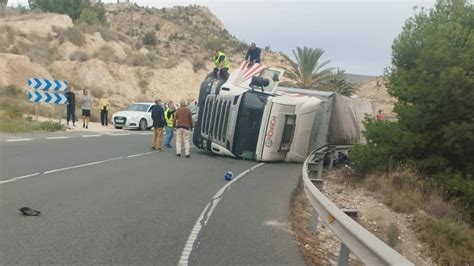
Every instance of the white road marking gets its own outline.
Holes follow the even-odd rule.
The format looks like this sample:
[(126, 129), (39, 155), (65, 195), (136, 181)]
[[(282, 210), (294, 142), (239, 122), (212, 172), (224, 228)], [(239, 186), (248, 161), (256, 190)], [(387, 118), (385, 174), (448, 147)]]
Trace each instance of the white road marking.
[(141, 156), (146, 155), (153, 153), (154, 152), (145, 152), (147, 153), (143, 153), (132, 155), (127, 156), (124, 158), (132, 158)]
[(69, 139), (71, 137), (63, 136), (60, 136), (56, 137), (48, 137), (45, 139), (50, 140), (65, 139)]
[(230, 188), (231, 185), (247, 174), (253, 171), (257, 168), (265, 164), (266, 163), (260, 163), (246, 170), (237, 176), (231, 181), (225, 185), (213, 196), (204, 209), (201, 213), (198, 219), (194, 225), (192, 230), (187, 240), (182, 252), (179, 260), (177, 265), (188, 265), (190, 256), (192, 252), (194, 244), (203, 226), (206, 226), (215, 208), (221, 199), (225, 191)]
[(22, 176), (11, 178), (6, 180), (0, 181), (0, 184), (10, 183), (11, 182), (30, 177), (35, 176), (41, 175), (45, 175), (58, 172), (74, 169), (88, 166), (106, 163), (112, 161), (123, 159), (132, 158), (136, 157), (151, 154), (155, 152), (147, 152), (145, 153), (137, 154), (126, 156), (116, 157), (114, 158), (97, 161), (83, 164), (67, 167), (57, 169), (49, 170), (43, 172), (39, 172)]
[(99, 164), (112, 161), (127, 158), (123, 156), (122, 157), (118, 157), (110, 159), (102, 160), (94, 162), (82, 164), (74, 166), (62, 168), (51, 170), (46, 171), (42, 174), (48, 174), (62, 171), (79, 168), (83, 167), (88, 166)]
[(93, 135), (82, 135), (80, 136), (86, 138), (93, 137), (100, 137), (103, 135), (97, 134)]
[(115, 134), (110, 134), (110, 136), (127, 136), (132, 134), (129, 133), (113, 133)]
[(30, 138), (25, 138), (21, 139), (9, 139), (5, 141), (7, 142), (14, 142), (29, 141), (33, 139)]
[(153, 132), (144, 132), (142, 133), (138, 133), (138, 135), (153, 135)]
[(0, 181), (0, 184), (8, 183), (11, 182), (22, 179), (35, 176), (40, 175), (40, 173), (38, 172), (36, 173), (30, 174), (22, 176), (16, 177), (15, 177), (11, 179)]

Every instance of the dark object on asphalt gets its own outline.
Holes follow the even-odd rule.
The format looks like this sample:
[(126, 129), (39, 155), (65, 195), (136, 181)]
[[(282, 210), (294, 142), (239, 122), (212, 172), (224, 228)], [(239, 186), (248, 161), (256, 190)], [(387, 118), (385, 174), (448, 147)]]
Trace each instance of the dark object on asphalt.
[(42, 213), (40, 211), (32, 209), (28, 207), (23, 207), (18, 210), (24, 215), (27, 216), (38, 216)]

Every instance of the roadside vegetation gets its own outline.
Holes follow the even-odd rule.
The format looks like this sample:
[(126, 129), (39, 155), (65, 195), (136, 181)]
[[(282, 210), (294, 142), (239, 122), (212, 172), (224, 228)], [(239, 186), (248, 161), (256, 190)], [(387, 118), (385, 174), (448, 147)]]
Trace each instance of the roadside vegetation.
[[(63, 126), (57, 122), (47, 121), (39, 122), (33, 120), (33, 117), (23, 115), (31, 112), (34, 108), (33, 104), (24, 102), (25, 94), (22, 90), (13, 86), (0, 87), (0, 132), (9, 133), (13, 133), (37, 131), (47, 131), (51, 132), (64, 130)], [(42, 106), (39, 113), (44, 115), (50, 110)]]
[(474, 78), (473, 74), (474, 40), (473, 30), (474, 10), (473, 4), (463, 0), (439, 0), (433, 10), (422, 10), (406, 21), (403, 31), (393, 43), (392, 64), (387, 73), (389, 93), (398, 99), (394, 110), (397, 115), (397, 121), (377, 121), (372, 118), (366, 118), (365, 125), (366, 145), (355, 145), (350, 154), (350, 158), (363, 183), (370, 190), (379, 193), (386, 204), (396, 211), (416, 214), (416, 225), (419, 236), (428, 246), (430, 252), (439, 264), (462, 265), (474, 262), (474, 232), (472, 228), (474, 221), (474, 104)]

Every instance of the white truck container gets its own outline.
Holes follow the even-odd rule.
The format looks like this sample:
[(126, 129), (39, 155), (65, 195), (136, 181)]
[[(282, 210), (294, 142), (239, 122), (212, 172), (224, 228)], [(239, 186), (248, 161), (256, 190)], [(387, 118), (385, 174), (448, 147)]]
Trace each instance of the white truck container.
[(314, 149), (328, 144), (341, 145), (348, 145), (363, 142), (362, 133), (362, 121), (366, 115), (373, 115), (374, 111), (370, 101), (350, 98), (335, 93), (291, 88), (278, 87), (278, 80), (283, 76), (283, 70), (268, 68), (258, 64), (248, 68), (243, 63), (240, 68), (234, 71), (225, 83), (209, 76), (202, 82), (198, 101), (199, 109), (197, 122), (193, 135), (193, 143), (198, 147), (216, 154), (260, 161), (269, 161), (303, 162), (309, 153)]

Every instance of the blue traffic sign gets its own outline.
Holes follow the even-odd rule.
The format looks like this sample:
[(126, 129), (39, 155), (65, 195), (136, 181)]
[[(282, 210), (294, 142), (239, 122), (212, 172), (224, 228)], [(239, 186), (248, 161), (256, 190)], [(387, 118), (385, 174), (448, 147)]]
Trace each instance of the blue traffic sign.
[(38, 90), (30, 90), (28, 93), (28, 100), (32, 102), (39, 103), (63, 104), (67, 104), (68, 102), (66, 97), (64, 94), (49, 92)]
[(61, 80), (51, 80), (39, 78), (32, 78), (28, 79), (28, 86), (33, 89), (38, 90), (48, 91), (59, 92), (63, 92), (67, 90), (68, 85), (67, 81)]

